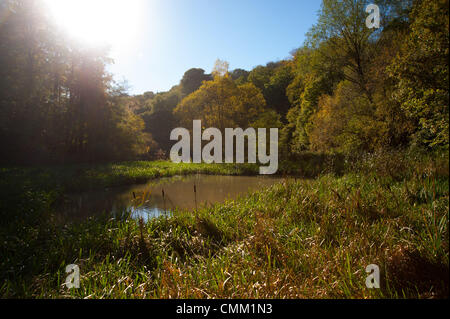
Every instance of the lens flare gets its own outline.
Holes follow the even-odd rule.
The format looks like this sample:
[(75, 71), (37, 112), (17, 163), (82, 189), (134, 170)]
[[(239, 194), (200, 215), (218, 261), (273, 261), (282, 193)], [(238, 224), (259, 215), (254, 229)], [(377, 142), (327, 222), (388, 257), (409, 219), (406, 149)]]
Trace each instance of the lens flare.
[(140, 29), (141, 16), (143, 0), (45, 0), (46, 4), (57, 24), (61, 26), (69, 35), (90, 45), (103, 45), (120, 46), (129, 45), (135, 40)]

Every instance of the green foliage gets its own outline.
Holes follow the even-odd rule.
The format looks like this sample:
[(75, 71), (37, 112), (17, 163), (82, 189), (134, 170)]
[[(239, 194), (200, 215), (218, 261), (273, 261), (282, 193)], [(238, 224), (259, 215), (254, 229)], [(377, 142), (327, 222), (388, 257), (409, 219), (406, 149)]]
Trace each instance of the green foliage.
[[(170, 133), (178, 124), (172, 112), (181, 100), (183, 95), (182, 91), (185, 90), (181, 84), (173, 87), (170, 91), (156, 94), (145, 94), (142, 96), (136, 96), (131, 98), (132, 102), (137, 104), (135, 114), (137, 114), (145, 121), (145, 132), (151, 135), (154, 142), (149, 151), (153, 158), (155, 157), (155, 153), (161, 150), (167, 153), (170, 149), (171, 145), (170, 137)], [(188, 80), (191, 76), (186, 76), (184, 81), (186, 85), (193, 85), (192, 80)], [(187, 72), (187, 74), (192, 74), (192, 72)]]
[[(449, 0), (379, 0), (382, 29), (367, 29), (365, 24), (367, 0), (323, 0), (317, 23), (309, 31), (305, 44), (288, 59), (245, 70), (228, 71), (228, 62), (218, 60), (210, 76), (202, 69), (190, 69), (170, 91), (128, 96), (125, 83), (118, 86), (106, 71), (109, 60), (106, 48), (87, 48), (69, 41), (48, 19), (39, 0), (0, 1), (0, 146), (4, 163), (95, 162), (163, 157), (171, 146), (170, 131), (177, 126), (192, 127), (192, 120), (200, 119), (205, 127), (254, 127), (279, 128), (281, 159), (279, 174), (294, 176), (277, 185), (242, 198), (192, 212), (176, 212), (173, 217), (152, 219), (146, 224), (128, 218), (128, 211), (113, 219), (107, 216), (78, 223), (61, 222), (57, 206), (67, 192), (106, 188), (145, 182), (152, 178), (198, 173), (217, 174), (258, 174), (257, 165), (181, 164), (139, 161), (104, 164), (81, 164), (52, 167), (0, 168), (0, 297), (105, 298), (364, 298), (448, 297), (449, 242), (448, 185), (449, 75)], [(82, 265), (82, 289), (67, 292), (62, 286), (65, 265), (75, 263)], [(366, 290), (364, 268), (373, 262), (381, 266), (383, 278), (381, 290)], [(385, 150), (409, 146), (427, 146), (425, 155), (417, 147), (405, 152)]]
[(346, 153), (361, 151), (368, 152), (372, 152), (385, 146), (387, 142), (387, 129), (384, 122), (376, 119), (375, 112), (375, 108), (368, 98), (360, 94), (358, 88), (350, 82), (345, 81), (340, 83), (333, 97), (323, 96), (319, 104), (319, 110), (313, 117), (310, 135), (312, 149), (319, 151), (338, 151)]
[(371, 76), (369, 82), (370, 90), (373, 94), (373, 102), (376, 109), (375, 114), (378, 119), (384, 122), (388, 130), (387, 134), (388, 142), (386, 146), (393, 147), (406, 147), (410, 142), (410, 140), (416, 126), (413, 119), (409, 118), (401, 107), (400, 103), (394, 98), (396, 90), (394, 79), (389, 74), (387, 69), (392, 63), (400, 49), (402, 42), (408, 33), (409, 25), (405, 20), (399, 19), (388, 26), (383, 31), (378, 42), (376, 56), (371, 60), (370, 71)]
[(49, 20), (41, 1), (18, 0), (0, 8), (2, 20), (0, 31), (0, 141), (3, 156), (1, 160), (9, 163), (26, 162), (97, 161), (135, 158), (145, 152), (148, 136), (142, 133), (143, 126), (140, 119), (131, 112), (123, 88), (115, 86), (105, 68), (111, 61), (107, 56), (107, 50), (102, 48), (90, 48), (77, 45), (65, 38)]
[[(100, 161), (104, 160), (161, 157), (168, 153), (172, 143), (169, 138), (172, 129), (180, 126), (191, 127), (193, 119), (201, 119), (205, 125), (222, 128), (239, 126), (246, 127), (254, 123), (279, 126), (277, 119), (281, 120), (280, 148), (285, 157), (313, 150), (346, 152), (373, 151), (381, 147), (396, 148), (412, 145), (448, 148), (448, 1), (417, 1), (401, 0), (377, 2), (381, 13), (381, 29), (368, 29), (365, 25), (367, 0), (324, 0), (316, 24), (312, 26), (303, 46), (293, 52), (291, 58), (258, 66), (251, 70), (236, 69), (230, 72), (228, 62), (218, 60), (210, 75), (202, 69), (193, 68), (186, 71), (179, 83), (167, 92), (149, 92), (136, 96), (127, 96), (125, 85), (115, 85), (105, 70), (110, 61), (105, 50), (84, 48), (65, 39), (47, 19), (39, 2), (20, 0), (1, 7), (2, 15), (7, 17), (0, 30), (0, 113), (0, 140), (5, 162), (34, 161)], [(22, 29), (25, 20), (30, 27)]]
[[(448, 238), (449, 211), (448, 206), (448, 155), (394, 153), (377, 153), (346, 164), (343, 174), (338, 176), (331, 170), (314, 180), (285, 179), (273, 186), (234, 200), (201, 209), (196, 213), (177, 211), (172, 218), (162, 217), (143, 223), (124, 216), (113, 218), (107, 216), (74, 223), (60, 223), (46, 212), (52, 197), (44, 192), (32, 192), (22, 197), (24, 206), (4, 206), (14, 218), (0, 224), (1, 252), (0, 269), (0, 295), (4, 298), (362, 298), (448, 298), (449, 243)], [(67, 290), (64, 286), (65, 266), (74, 263), (80, 266), (81, 275), (80, 289)], [(370, 264), (379, 264), (381, 272), (381, 289), (367, 289), (365, 267)], [(16, 209), (26, 212), (34, 208), (34, 213), (17, 219)], [(15, 230), (20, 227), (21, 238), (16, 237)]]
[[(323, 0), (317, 23), (313, 26), (308, 34), (308, 39), (309, 45), (318, 49), (321, 53), (329, 59), (337, 61), (344, 72), (346, 79), (358, 85), (362, 91), (370, 97), (370, 93), (367, 87), (367, 80), (368, 78), (367, 69), (370, 62), (372, 46), (369, 40), (370, 36), (374, 33), (374, 29), (367, 28), (365, 22), (367, 15), (364, 8), (371, 2), (365, 1), (342, 0), (344, 1)], [(325, 42), (326, 46), (321, 45)]]
[(245, 70), (241, 69), (236, 69), (232, 71), (231, 70), (230, 74), (233, 80), (239, 85), (246, 83), (248, 80), (249, 72)]
[(289, 100), (286, 94), (286, 90), (294, 77), (291, 66), (288, 62), (282, 61), (275, 63), (269, 63), (265, 66), (258, 66), (251, 71), (248, 76), (248, 81), (252, 83), (261, 90), (267, 103), (267, 107), (274, 110), (279, 113), (282, 117), (284, 119), (291, 105)]
[(248, 81), (252, 82), (256, 87), (263, 91), (264, 91), (266, 84), (269, 83), (270, 79), (273, 74), (273, 69), (272, 69), (268, 67), (261, 66), (257, 66), (252, 70), (248, 76)]
[(229, 127), (246, 127), (250, 122), (255, 120), (264, 109), (265, 105), (265, 101), (259, 90), (253, 84), (249, 83), (237, 86), (228, 73), (222, 76), (216, 75), (213, 81), (204, 82), (200, 89), (183, 99), (174, 111), (183, 127), (192, 127), (192, 121), (196, 119), (200, 119), (205, 127), (216, 127), (223, 131)]
[(260, 115), (257, 119), (257, 120), (250, 124), (251, 127), (258, 128), (276, 128), (280, 129), (284, 126), (283, 125), (281, 121), (281, 117), (279, 114), (272, 110), (268, 110)]
[(397, 57), (392, 63), (389, 69), (397, 84), (395, 95), (397, 100), (409, 116), (417, 121), (418, 125), (415, 139), (417, 144), (424, 144), (431, 147), (438, 146), (448, 146), (449, 140), (448, 136), (449, 126), (449, 66), (448, 62), (449, 48), (449, 0), (429, 1), (425, 0), (417, 2), (411, 15), (412, 22), (410, 34), (406, 38)]
[(208, 81), (213, 79), (211, 75), (207, 75), (203, 69), (194, 68), (185, 72), (185, 73), (180, 83), (182, 95), (186, 96), (196, 91), (201, 86), (204, 81)]
[[(350, 152), (361, 151), (372, 151), (381, 147), (402, 147), (409, 144), (411, 140), (417, 145), (440, 146), (448, 147), (448, 7), (446, 1), (429, 4), (418, 0), (415, 10), (409, 15), (411, 3), (407, 1), (396, 1), (377, 3), (381, 9), (383, 29), (369, 30), (365, 25), (366, 14), (364, 8), (367, 3), (363, 1), (340, 1), (328, 0), (323, 2), (318, 21), (308, 35), (307, 46), (295, 51), (293, 60), (295, 76), (285, 91), (293, 109), (288, 114), (288, 124), (282, 133), (283, 145), (295, 153), (311, 150)], [(354, 86), (349, 92), (337, 86), (343, 80), (347, 81), (346, 87)]]
[(291, 145), (291, 150), (295, 153), (299, 153), (308, 150), (310, 146), (308, 131), (310, 130), (311, 122), (311, 116), (317, 111), (319, 99), (323, 94), (331, 94), (339, 81), (343, 78), (342, 72), (337, 68), (333, 62), (327, 59), (318, 51), (307, 47), (299, 48), (294, 54), (293, 59), (295, 74), (295, 78), (289, 85), (286, 90), (286, 94), (294, 109), (288, 115), (288, 127), (293, 131), (289, 134), (292, 138)]
[(274, 110), (280, 114), (284, 118), (291, 106), (290, 102), (286, 94), (287, 87), (289, 86), (294, 77), (292, 71), (291, 66), (287, 64), (288, 65), (283, 65), (277, 68), (273, 75), (271, 77), (268, 83), (265, 84), (264, 94), (268, 107)]

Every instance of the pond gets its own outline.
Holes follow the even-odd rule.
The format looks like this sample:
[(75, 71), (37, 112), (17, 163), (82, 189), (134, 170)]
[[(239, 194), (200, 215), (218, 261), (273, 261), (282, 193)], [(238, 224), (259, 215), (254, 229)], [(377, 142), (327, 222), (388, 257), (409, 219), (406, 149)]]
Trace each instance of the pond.
[(281, 181), (281, 177), (255, 176), (225, 176), (203, 175), (193, 175), (189, 176), (178, 176), (153, 180), (145, 184), (134, 185), (123, 187), (116, 187), (99, 191), (93, 191), (68, 195), (61, 209), (66, 217), (77, 219), (82, 219), (102, 213), (110, 213), (113, 217), (126, 211), (131, 211), (133, 219), (142, 217), (146, 220), (163, 215), (169, 215), (177, 209), (184, 210), (194, 210), (203, 206), (223, 202), (228, 199), (235, 199), (240, 195), (265, 188)]

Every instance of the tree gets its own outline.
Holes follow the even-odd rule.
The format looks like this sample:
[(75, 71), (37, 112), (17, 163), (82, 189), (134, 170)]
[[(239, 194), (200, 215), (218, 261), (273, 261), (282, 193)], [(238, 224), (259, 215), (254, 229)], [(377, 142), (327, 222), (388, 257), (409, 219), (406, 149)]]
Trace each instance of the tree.
[(229, 64), (227, 61), (223, 61), (219, 59), (217, 59), (214, 66), (212, 74), (215, 77), (223, 77), (227, 75), (228, 73), (229, 68)]
[(181, 124), (185, 127), (192, 127), (192, 121), (196, 119), (202, 120), (202, 124), (206, 127), (215, 127), (222, 131), (226, 128), (233, 127), (244, 127), (257, 118), (258, 114), (265, 108), (265, 101), (261, 93), (253, 84), (249, 83), (239, 86), (237, 86), (228, 74), (220, 76), (216, 73), (214, 80), (206, 82), (196, 91), (182, 100), (174, 111)]
[(265, 84), (264, 94), (268, 107), (274, 110), (281, 115), (284, 120), (287, 113), (291, 106), (291, 104), (287, 96), (286, 91), (288, 87), (292, 81), (294, 77), (291, 65), (286, 63), (275, 70), (274, 74), (270, 78), (269, 82)]
[[(292, 139), (289, 144), (293, 152), (298, 153), (309, 149), (310, 145), (308, 133), (311, 125), (311, 117), (317, 112), (319, 100), (322, 95), (332, 95), (337, 85), (344, 78), (343, 73), (339, 65), (334, 60), (325, 58), (318, 50), (307, 47), (302, 47), (295, 52), (293, 57), (294, 71), (295, 77), (286, 89), (286, 94), (291, 104), (296, 110), (291, 112), (287, 118), (289, 130), (293, 130), (288, 134)], [(320, 44), (321, 50), (327, 53), (327, 42)]]
[(201, 86), (204, 81), (208, 81), (212, 80), (212, 76), (207, 74), (206, 75), (204, 70), (199, 68), (193, 68), (187, 71), (186, 71), (180, 83), (181, 89), (183, 96), (187, 96), (195, 91)]
[(270, 79), (273, 74), (273, 69), (263, 66), (257, 66), (249, 73), (248, 80), (252, 83), (263, 92), (264, 92), (265, 89), (267, 84), (269, 83)]
[(248, 80), (261, 90), (267, 103), (267, 107), (273, 109), (282, 116), (282, 120), (285, 121), (285, 117), (291, 105), (291, 104), (286, 94), (286, 89), (290, 84), (294, 77), (291, 66), (288, 61), (280, 61), (278, 62), (271, 62), (264, 66), (258, 66), (251, 71), (248, 76)]
[[(357, 85), (361, 91), (372, 101), (372, 95), (368, 83), (370, 76), (368, 72), (371, 60), (374, 56), (376, 41), (380, 31), (374, 28), (370, 29), (366, 26), (366, 20), (368, 15), (364, 9), (373, 2), (369, 0), (323, 0), (319, 15), (318, 21), (307, 34), (308, 39), (307, 42), (310, 46), (316, 49), (328, 60), (338, 61), (341, 65), (344, 71), (345, 79)], [(377, 1), (377, 4), (380, 8), (382, 26), (388, 25), (390, 21), (398, 16), (400, 11), (404, 9), (405, 3), (410, 1), (393, 0)], [(328, 45), (325, 47), (320, 45), (324, 42)]]
[(355, 84), (349, 81), (343, 81), (339, 85), (334, 95), (332, 96), (325, 95), (320, 98), (319, 106), (319, 110), (312, 118), (312, 123), (309, 134), (311, 145), (311, 149), (315, 151), (336, 151), (348, 153), (353, 152), (371, 152), (386, 145), (387, 141), (387, 129), (385, 123), (377, 119), (373, 105), (366, 96), (360, 94), (359, 89)]
[(413, 119), (409, 118), (401, 107), (401, 105), (394, 97), (396, 93), (396, 84), (394, 79), (390, 76), (387, 69), (393, 62), (398, 53), (405, 38), (407, 37), (409, 29), (409, 22), (402, 17), (393, 21), (384, 28), (378, 40), (376, 55), (372, 60), (369, 71), (371, 75), (369, 81), (370, 91), (373, 92), (373, 102), (376, 108), (376, 115), (385, 122), (388, 129), (389, 143), (389, 147), (403, 147), (409, 145), (411, 135), (414, 131), (415, 124)]
[(106, 72), (106, 65), (111, 63), (107, 48), (97, 47), (85, 47), (80, 44), (69, 41), (49, 19), (42, 2), (31, 0), (15, 0), (17, 1), (1, 2), (0, 11), (1, 22), (0, 33), (0, 140), (2, 151), (2, 161), (18, 163), (66, 161), (92, 161), (128, 158), (139, 155), (147, 137), (142, 131), (142, 121), (132, 113), (125, 90), (114, 85), (111, 75)]
[(247, 71), (242, 69), (234, 69), (230, 74), (232, 79), (238, 83), (236, 84), (243, 84), (247, 82), (248, 81), (248, 77), (250, 72)]
[(173, 129), (177, 127), (177, 122), (174, 116), (173, 111), (182, 99), (182, 85), (172, 87), (170, 91), (158, 93), (153, 97), (143, 102), (145, 106), (141, 107), (146, 110), (139, 115), (144, 119), (145, 125), (145, 132), (151, 134), (154, 140), (158, 145), (158, 147), (167, 152), (169, 151), (171, 146), (170, 133)]
[(396, 82), (396, 88), (395, 97), (409, 117), (417, 121), (418, 125), (415, 138), (416, 143), (426, 145), (430, 147), (443, 146), (448, 148), (449, 138), (449, 66), (448, 62), (449, 48), (449, 0), (423, 0), (417, 2), (411, 15), (412, 22), (410, 34), (406, 38), (398, 55), (393, 61), (389, 68), (390, 74)]

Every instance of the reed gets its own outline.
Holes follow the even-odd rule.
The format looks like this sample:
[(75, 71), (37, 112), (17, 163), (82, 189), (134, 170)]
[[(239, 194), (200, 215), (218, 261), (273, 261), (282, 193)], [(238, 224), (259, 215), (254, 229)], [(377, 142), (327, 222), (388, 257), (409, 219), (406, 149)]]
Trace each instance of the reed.
[[(57, 196), (44, 191), (30, 191), (1, 202), (2, 209), (12, 214), (5, 214), (0, 226), (0, 283), (0, 295), (4, 297), (27, 298), (449, 298), (449, 183), (448, 154), (415, 154), (393, 152), (368, 155), (359, 161), (350, 163), (352, 168), (335, 172), (328, 170), (315, 179), (298, 179), (288, 178), (276, 185), (225, 203), (198, 208), (197, 213), (178, 211), (170, 217), (164, 216), (146, 222), (123, 217), (112, 219), (108, 215), (80, 223), (62, 224), (51, 214), (52, 202)], [(65, 265), (78, 264), (82, 275), (80, 289), (68, 290), (63, 287)], [(370, 264), (378, 264), (381, 271), (381, 289), (370, 290), (365, 287), (365, 267)]]

